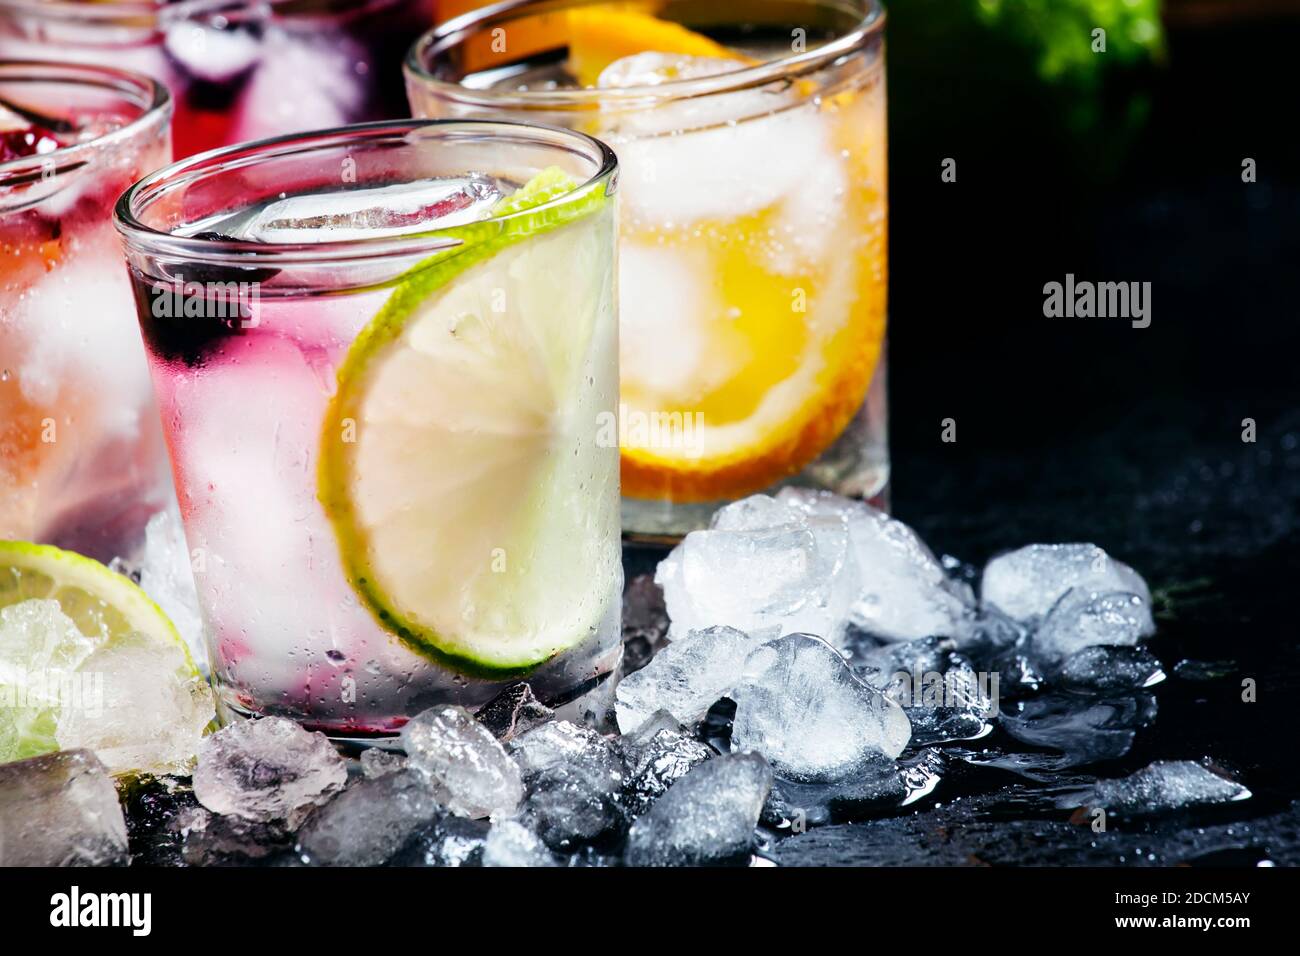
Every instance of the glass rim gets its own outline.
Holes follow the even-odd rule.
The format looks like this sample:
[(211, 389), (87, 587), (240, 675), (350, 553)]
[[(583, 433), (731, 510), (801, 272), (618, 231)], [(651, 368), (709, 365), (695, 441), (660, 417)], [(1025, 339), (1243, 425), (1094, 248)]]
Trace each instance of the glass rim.
[[(88, 3), (83, 0), (0, 0), (0, 11), (24, 15), (33, 19), (151, 29), (161, 25), (184, 21), (198, 15), (232, 10), (249, 11), (259, 8), (274, 9), (288, 4), (293, 0), (174, 0), (110, 0), (106, 2)], [(376, 2), (392, 2), (392, 0), (353, 0), (353, 6), (359, 8)]]
[[(819, 70), (860, 48), (884, 31), (886, 16), (880, 0), (853, 0), (865, 13), (852, 29), (817, 48), (711, 76), (674, 80), (654, 85), (556, 90), (481, 90), (436, 78), (425, 64), (463, 42), (487, 24), (514, 20), (535, 8), (538, 15), (593, 3), (599, 0), (502, 0), (493, 4), (462, 14), (424, 33), (408, 50), (403, 66), (408, 79), (419, 83), (449, 100), (468, 105), (514, 109), (592, 109), (613, 103), (616, 108), (642, 108), (673, 100), (729, 93), (766, 85)], [(830, 0), (808, 0), (809, 5), (838, 6)]]
[[(41, 60), (0, 60), (0, 82), (19, 79), (54, 83), (84, 81), (98, 82), (102, 88), (129, 96), (139, 94), (142, 112), (137, 117), (110, 131), (87, 141), (56, 149), (47, 153), (18, 158), (0, 163), (0, 188), (9, 188), (74, 171), (89, 164), (102, 148), (128, 141), (162, 117), (164, 127), (168, 126), (173, 103), (167, 86), (144, 74), (112, 67)], [(50, 162), (57, 164), (50, 173)]]
[(344, 263), (426, 254), (463, 245), (458, 235), (466, 223), (395, 236), (339, 240), (316, 243), (273, 243), (234, 239), (212, 239), (178, 235), (150, 227), (141, 221), (136, 211), (169, 188), (186, 185), (208, 175), (217, 175), (255, 164), (267, 158), (290, 156), (343, 144), (358, 145), (358, 136), (368, 143), (395, 136), (407, 137), (418, 130), (444, 130), (475, 135), (512, 133), (517, 141), (561, 148), (566, 142), (575, 146), (598, 167), (583, 183), (547, 202), (524, 210), (473, 221), (472, 225), (511, 222), (545, 211), (561, 208), (588, 195), (604, 183), (615, 180), (618, 164), (613, 150), (596, 138), (568, 129), (518, 121), (479, 119), (411, 119), (373, 122), (291, 134), (219, 148), (158, 168), (129, 187), (114, 204), (113, 223), (129, 250), (220, 265), (247, 266), (253, 263), (285, 266)]

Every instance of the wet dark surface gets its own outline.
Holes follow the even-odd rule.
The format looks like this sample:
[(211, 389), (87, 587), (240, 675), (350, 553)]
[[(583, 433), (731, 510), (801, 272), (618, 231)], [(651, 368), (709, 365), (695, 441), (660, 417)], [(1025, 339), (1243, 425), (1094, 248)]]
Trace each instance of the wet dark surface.
[[(1300, 863), (1300, 771), (1296, 759), (1295, 718), (1300, 699), (1300, 375), (1294, 305), (1300, 298), (1300, 148), (1259, 91), (1290, 81), (1280, 50), (1300, 36), (1298, 21), (1277, 19), (1170, 32), (1168, 66), (1133, 81), (1118, 99), (1148, 107), (1148, 119), (1122, 148), (1115, 127), (1063, 140), (1029, 115), (995, 120), (962, 90), (929, 92), (942, 109), (903, 113), (925, 75), (919, 68), (891, 73), (891, 413), (894, 511), (936, 550), (979, 565), (999, 551), (1031, 542), (1092, 541), (1142, 572), (1156, 597), (1159, 631), (1149, 645), (1169, 677), (1151, 690), (1151, 720), (1137, 722), (1124, 753), (1044, 774), (1033, 756), (1004, 762), (1039, 768), (1038, 781), (1005, 769), (954, 762), (929, 798), (882, 820), (820, 828), (778, 843), (772, 855), (787, 865), (1221, 864)], [(1111, 818), (1104, 834), (1051, 803), (1054, 783), (1123, 776), (1156, 760), (1204, 758), (1232, 771), (1254, 794), (1243, 802), (1140, 821)], [(1098, 280), (1152, 282), (1152, 323), (1147, 329), (1114, 319), (1045, 319), (1042, 286), (1069, 273)], [(970, 749), (1052, 757), (1054, 752), (1017, 742), (1001, 726)], [(939, 183), (939, 159), (958, 160), (958, 183)], [(1257, 160), (1258, 182), (1241, 182), (1243, 157)], [(956, 420), (957, 442), (940, 441), (944, 418)], [(1242, 701), (1246, 679), (1255, 681), (1255, 702)]]

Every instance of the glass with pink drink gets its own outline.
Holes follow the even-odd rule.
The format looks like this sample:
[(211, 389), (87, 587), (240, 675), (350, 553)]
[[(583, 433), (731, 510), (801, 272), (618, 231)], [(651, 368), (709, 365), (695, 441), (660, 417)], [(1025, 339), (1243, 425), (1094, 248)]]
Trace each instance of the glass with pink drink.
[(226, 145), (295, 131), (407, 116), (400, 67), (406, 46), (433, 21), (430, 0), (69, 0), (0, 0), (0, 57), (36, 58), (124, 67), (153, 77), (168, 85), (175, 103), (174, 137), (177, 157)]
[(0, 62), (0, 538), (59, 544), (102, 559), (132, 555), (141, 543), (147, 520), (171, 500), (170, 479), (158, 417), (111, 212), (118, 195), (138, 177), (170, 160), (168, 125), (171, 109), (167, 91), (151, 79), (117, 70), (33, 62)]
[(583, 134), (511, 123), (406, 121), (295, 135), (204, 154), (148, 176), (124, 195), (116, 208), (168, 440), (219, 698), (233, 713), (285, 715), (338, 737), (369, 739), (395, 733), (411, 715), (436, 704), (479, 705), (522, 676), (553, 706), (588, 697), (606, 682), (620, 652), (621, 564), (617, 430), (617, 326), (614, 307), (615, 161), (611, 150)]

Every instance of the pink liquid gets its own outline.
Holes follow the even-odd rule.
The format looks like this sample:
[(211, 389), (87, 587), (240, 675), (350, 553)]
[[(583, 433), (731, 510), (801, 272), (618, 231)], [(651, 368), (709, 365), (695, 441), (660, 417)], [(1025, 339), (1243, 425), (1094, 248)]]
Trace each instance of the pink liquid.
[[(116, 198), (135, 178), (169, 160), (169, 145), (163, 130), (147, 140), (97, 149), (84, 168), (57, 176), (47, 184), (7, 184), (0, 178), (0, 242), (0, 537), (54, 543), (106, 560), (135, 550), (149, 516), (168, 505), (170, 491), (166, 458), (120, 250), (109, 216)], [(9, 160), (36, 153), (52, 158), (49, 149), (68, 140), (42, 130), (10, 130), (4, 138)], [(105, 130), (124, 124), (130, 117), (97, 115), (93, 125)]]
[[(272, 16), (257, 14), (258, 6), (234, 0), (206, 18), (180, 19), (127, 29), (92, 21), (68, 26), (21, 9), (0, 18), (0, 57), (50, 59), (135, 70), (166, 83), (174, 99), (173, 137), (177, 159), (225, 145), (294, 132), (408, 115), (401, 73), (401, 62), (410, 43), (433, 23), (429, 0), (337, 0), (331, 3), (278, 0)], [(213, 16), (225, 15), (225, 23), (214, 25)]]

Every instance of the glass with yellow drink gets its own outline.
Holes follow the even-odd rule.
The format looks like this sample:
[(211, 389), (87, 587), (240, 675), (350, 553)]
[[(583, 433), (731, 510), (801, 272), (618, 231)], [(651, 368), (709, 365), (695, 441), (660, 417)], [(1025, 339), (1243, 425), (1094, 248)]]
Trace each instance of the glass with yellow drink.
[(607, 141), (620, 156), (620, 414), (615, 439), (620, 442), (624, 529), (632, 537), (671, 538), (704, 524), (719, 504), (792, 483), (879, 501), (889, 480), (885, 406), (886, 170), (883, 15), (873, 0), (752, 0), (723, 6), (696, 2), (536, 2), (532, 0), (455, 17), (420, 40), (407, 59), (408, 91), (416, 116), (468, 118), (506, 117), (578, 129)]

